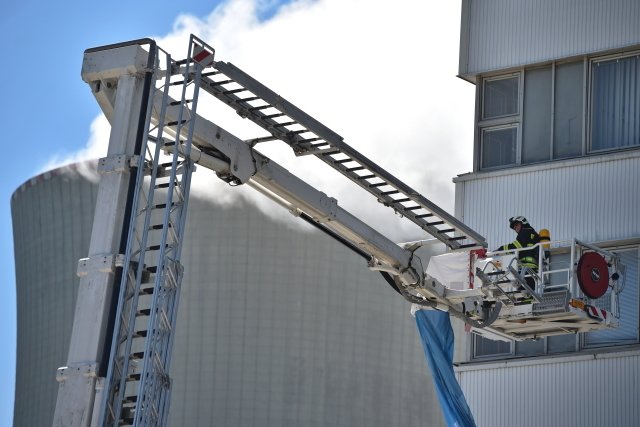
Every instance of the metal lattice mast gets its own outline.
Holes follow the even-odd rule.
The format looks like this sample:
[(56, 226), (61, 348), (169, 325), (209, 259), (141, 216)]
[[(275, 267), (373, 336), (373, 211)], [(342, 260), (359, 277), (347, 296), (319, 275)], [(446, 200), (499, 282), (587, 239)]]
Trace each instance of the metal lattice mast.
[[(165, 425), (169, 404), (171, 384), (169, 373), (179, 294), (183, 270), (180, 260), (193, 164), (190, 155), (202, 69), (213, 61), (213, 49), (191, 35), (187, 59), (178, 63), (163, 51), (157, 48), (154, 77), (161, 82), (149, 96), (146, 123), (149, 130), (144, 141), (144, 154), (139, 158), (134, 199), (125, 257), (109, 367), (104, 388), (104, 400), (101, 418), (101, 425), (125, 425), (148, 426)], [(157, 97), (162, 99), (160, 110), (154, 112), (152, 107)], [(165, 121), (169, 108), (178, 120)], [(179, 100), (174, 100), (169, 93), (180, 88)], [(162, 55), (165, 61), (164, 68), (160, 65)], [(169, 156), (162, 153), (166, 150), (172, 151)]]

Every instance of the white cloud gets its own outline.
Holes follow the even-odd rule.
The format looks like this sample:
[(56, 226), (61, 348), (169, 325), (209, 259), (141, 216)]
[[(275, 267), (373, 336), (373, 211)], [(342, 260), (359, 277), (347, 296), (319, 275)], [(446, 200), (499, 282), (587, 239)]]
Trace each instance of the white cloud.
[[(347, 143), (445, 209), (453, 211), (453, 191), (452, 176), (471, 169), (474, 92), (473, 86), (457, 78), (460, 5), (456, 2), (398, 0), (394, 1), (334, 0), (296, 1), (284, 6), (270, 20), (260, 21), (256, 15), (265, 2), (250, 0), (231, 0), (219, 6), (203, 19), (184, 14), (177, 18), (172, 33), (157, 38), (158, 44), (178, 58), (185, 55), (190, 32), (216, 48), (216, 59), (233, 63), (341, 135)], [(375, 199), (315, 158), (295, 158), (285, 143), (271, 142), (257, 146), (260, 150), (326, 193), (337, 198), (341, 205), (395, 238), (424, 238), (419, 229), (407, 221), (396, 223), (390, 210), (384, 209), (385, 217), (379, 217)], [(198, 112), (244, 139), (264, 135), (264, 131), (241, 119), (230, 109), (223, 106), (201, 102)], [(106, 151), (95, 146), (107, 141), (105, 123), (97, 119), (92, 124), (92, 136), (85, 150), (74, 155), (74, 159)], [(196, 190), (212, 186), (213, 175), (198, 172), (194, 181)], [(231, 202), (237, 189), (229, 191), (216, 184), (216, 199)], [(259, 205), (268, 211), (270, 204), (258, 195)], [(243, 197), (252, 199), (254, 192), (242, 189)]]

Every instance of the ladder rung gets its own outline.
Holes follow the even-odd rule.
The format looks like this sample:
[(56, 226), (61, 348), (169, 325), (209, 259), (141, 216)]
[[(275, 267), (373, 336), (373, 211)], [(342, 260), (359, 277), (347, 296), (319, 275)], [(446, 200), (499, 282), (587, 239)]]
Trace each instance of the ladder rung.
[(400, 193), (400, 191), (398, 190), (390, 190), (388, 191), (382, 192), (381, 194), (386, 196)]
[(138, 310), (136, 314), (139, 316), (149, 316), (151, 312), (151, 309), (140, 309), (142, 310)]
[(133, 396), (128, 396), (124, 397), (123, 402), (124, 403), (133, 403), (137, 402), (137, 395), (131, 395)]
[(209, 71), (211, 72), (202, 73), (201, 76), (204, 77), (208, 77), (208, 76), (220, 74), (220, 71)]
[(403, 198), (401, 199), (393, 200), (393, 203), (401, 203), (411, 201), (411, 199), (409, 198)]
[(368, 179), (376, 177), (376, 175), (374, 174), (370, 174), (368, 175), (358, 176), (357, 179), (361, 180)]
[(445, 224), (445, 222), (443, 221), (435, 221), (437, 222), (427, 223), (425, 224), (428, 226), (433, 226)]
[(369, 184), (369, 187), (376, 188), (374, 187), (379, 187), (384, 186), (389, 184), (385, 182), (380, 182), (382, 183)]
[[(160, 203), (162, 204), (157, 204), (152, 207), (155, 209), (163, 209), (167, 207), (167, 203)], [(178, 205), (178, 203), (174, 202), (172, 202), (171, 205), (171, 207), (174, 207)]]
[(133, 381), (139, 381), (141, 377), (141, 375), (140, 373), (136, 373), (128, 376), (127, 379)]
[(223, 94), (232, 94), (242, 92), (248, 90), (245, 88), (237, 88), (239, 89), (235, 89), (224, 91)]
[(404, 210), (409, 211), (420, 209), (423, 208), (419, 205), (415, 205), (417, 206), (404, 207)]
[(141, 288), (139, 294), (144, 295), (152, 295), (154, 292), (154, 287), (149, 287), (147, 288)]
[[(160, 230), (164, 228), (163, 225), (164, 224), (157, 224), (149, 227), (149, 230)], [(169, 229), (170, 228), (174, 226), (173, 225), (170, 221), (167, 225)]]
[(269, 104), (265, 105), (259, 106), (249, 108), (249, 111), (255, 111), (273, 107)]
[(147, 337), (148, 333), (148, 331), (144, 330), (139, 330), (141, 331), (137, 331), (132, 335), (135, 337)]
[(424, 214), (416, 215), (415, 218), (424, 218), (434, 216), (434, 214), (432, 213), (428, 213)]
[(438, 233), (442, 234), (447, 233), (453, 232), (456, 230), (452, 228), (448, 229), (438, 230)]
[[(173, 101), (168, 104), (171, 106), (176, 106), (182, 104), (182, 101), (178, 100), (177, 101)], [(191, 99), (187, 99), (183, 102), (188, 103), (192, 102), (192, 100)]]
[[(161, 249), (161, 245), (152, 245), (147, 248), (147, 250), (152, 251), (156, 251)], [(164, 245), (165, 249), (169, 248), (171, 246), (168, 244), (166, 244)]]
[(334, 163), (339, 164), (347, 163), (353, 161), (353, 159), (349, 158), (345, 158), (347, 159), (335, 160)]
[[(322, 140), (322, 138), (316, 137), (313, 138), (303, 139), (298, 142), (301, 143), (307, 143), (314, 142), (320, 140)], [(313, 147), (317, 147), (325, 145), (328, 145), (327, 141), (322, 143), (318, 144), (313, 144)]]
[(295, 121), (289, 121), (291, 122), (286, 122), (274, 124), (273, 127), (277, 128), (279, 127), (283, 127), (293, 125), (298, 123)]
[(175, 121), (169, 122), (168, 121), (167, 126), (175, 126), (179, 124), (183, 124), (187, 122), (187, 119), (184, 119), (180, 121)]
[(285, 116), (285, 114), (283, 113), (273, 113), (275, 114), (265, 115), (262, 118), (268, 119), (280, 117)]
[(209, 86), (213, 87), (214, 86), (218, 86), (223, 85), (234, 82), (234, 81), (230, 79), (228, 80), (214, 81), (208, 82)]
[[(173, 163), (174, 162), (164, 162), (166, 163), (161, 163), (160, 166), (164, 168), (171, 167), (172, 167)], [(181, 162), (177, 162), (176, 165), (179, 165), (180, 163)]]
[(356, 171), (363, 170), (366, 168), (362, 166), (358, 166), (356, 167), (349, 168), (348, 167), (347, 172), (352, 172)]
[(249, 102), (254, 101), (260, 99), (260, 97), (254, 96), (255, 97), (251, 97), (239, 99), (235, 102)]
[(448, 240), (453, 241), (460, 240), (464, 240), (468, 237), (464, 236), (457, 236), (453, 237), (449, 237)]
[(322, 152), (323, 157), (324, 156), (328, 156), (340, 153), (342, 152), (338, 149), (334, 149), (336, 150), (330, 150)]
[(144, 352), (135, 352), (131, 354), (131, 358), (134, 359), (143, 359), (144, 355)]

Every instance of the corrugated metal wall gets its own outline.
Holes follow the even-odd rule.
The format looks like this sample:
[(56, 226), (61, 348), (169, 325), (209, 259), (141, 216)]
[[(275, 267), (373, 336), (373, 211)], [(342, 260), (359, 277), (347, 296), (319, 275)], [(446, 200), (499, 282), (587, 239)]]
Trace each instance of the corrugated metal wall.
[(514, 67), (561, 58), (618, 48), (640, 43), (640, 2), (635, 0), (463, 0), (463, 21), (459, 75), (470, 76), (494, 70)]
[[(173, 389), (169, 426), (442, 426), (443, 420), (408, 303), (396, 294), (379, 275), (368, 270), (364, 260), (325, 235), (302, 230), (290, 223), (296, 219), (282, 209), (282, 221), (273, 220), (242, 199), (227, 209), (192, 195), (190, 200), (183, 255), (185, 270), (172, 364)], [(78, 259), (87, 255), (97, 186), (73, 169), (42, 174), (19, 188), (12, 197), (18, 309), (18, 345), (14, 426), (50, 426), (57, 396), (56, 369), (66, 363), (78, 281), (76, 273)]]
[(456, 185), (456, 216), (487, 238), (491, 250), (500, 245), (514, 240), (515, 236), (508, 226), (507, 219), (512, 216), (524, 215), (536, 229), (546, 228), (550, 229), (552, 241), (576, 238), (588, 242), (595, 242), (640, 237), (640, 192), (638, 188), (640, 181), (640, 151), (630, 151), (622, 153), (544, 164), (501, 171), (463, 175), (455, 179)]
[[(508, 227), (508, 217), (524, 214), (535, 228), (550, 228), (552, 240), (578, 239), (588, 242), (623, 240), (640, 237), (640, 151), (625, 152), (483, 173), (472, 173), (456, 178), (456, 215), (488, 239), (490, 250), (515, 239), (515, 234)], [(512, 360), (507, 362), (464, 365), (459, 369), (458, 378), (479, 426), (637, 426), (640, 413), (637, 403), (640, 396), (640, 351), (627, 354), (607, 354), (558, 357), (554, 359), (531, 359), (526, 362)], [(526, 402), (521, 401), (522, 392), (529, 396)], [(465, 345), (467, 349), (470, 339), (467, 335)], [(456, 333), (462, 334), (462, 328), (458, 326)]]
[(640, 395), (640, 351), (632, 351), (624, 353), (582, 356), (560, 359), (550, 359), (538, 364), (513, 364), (499, 363), (484, 365), (481, 369), (473, 370), (461, 369), (456, 373), (464, 391), (478, 427), (512, 426), (525, 427), (607, 426), (624, 427), (637, 426), (640, 418), (640, 406), (638, 402)]

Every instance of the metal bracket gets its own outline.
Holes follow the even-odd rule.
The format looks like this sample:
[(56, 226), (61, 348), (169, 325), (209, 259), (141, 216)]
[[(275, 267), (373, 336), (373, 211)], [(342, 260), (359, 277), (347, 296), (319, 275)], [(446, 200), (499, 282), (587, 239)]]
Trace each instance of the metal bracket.
[(102, 255), (80, 259), (78, 262), (77, 273), (77, 277), (84, 277), (93, 272), (113, 273), (116, 267), (122, 267), (124, 263), (124, 256), (121, 254), (116, 255), (110, 254), (112, 255)]
[(56, 376), (56, 381), (59, 383), (64, 383), (69, 377), (76, 376), (80, 376), (88, 378), (97, 378), (97, 362), (82, 362), (74, 364), (58, 368)]
[(320, 218), (316, 218), (319, 223), (329, 222), (327, 221), (335, 220), (337, 215), (338, 202), (335, 198), (329, 197), (323, 194), (319, 201), (325, 215)]
[(118, 172), (127, 172), (133, 167), (137, 167), (139, 162), (139, 155), (129, 156), (123, 154), (119, 154), (106, 157), (99, 159), (98, 166), (98, 174), (106, 174)]

